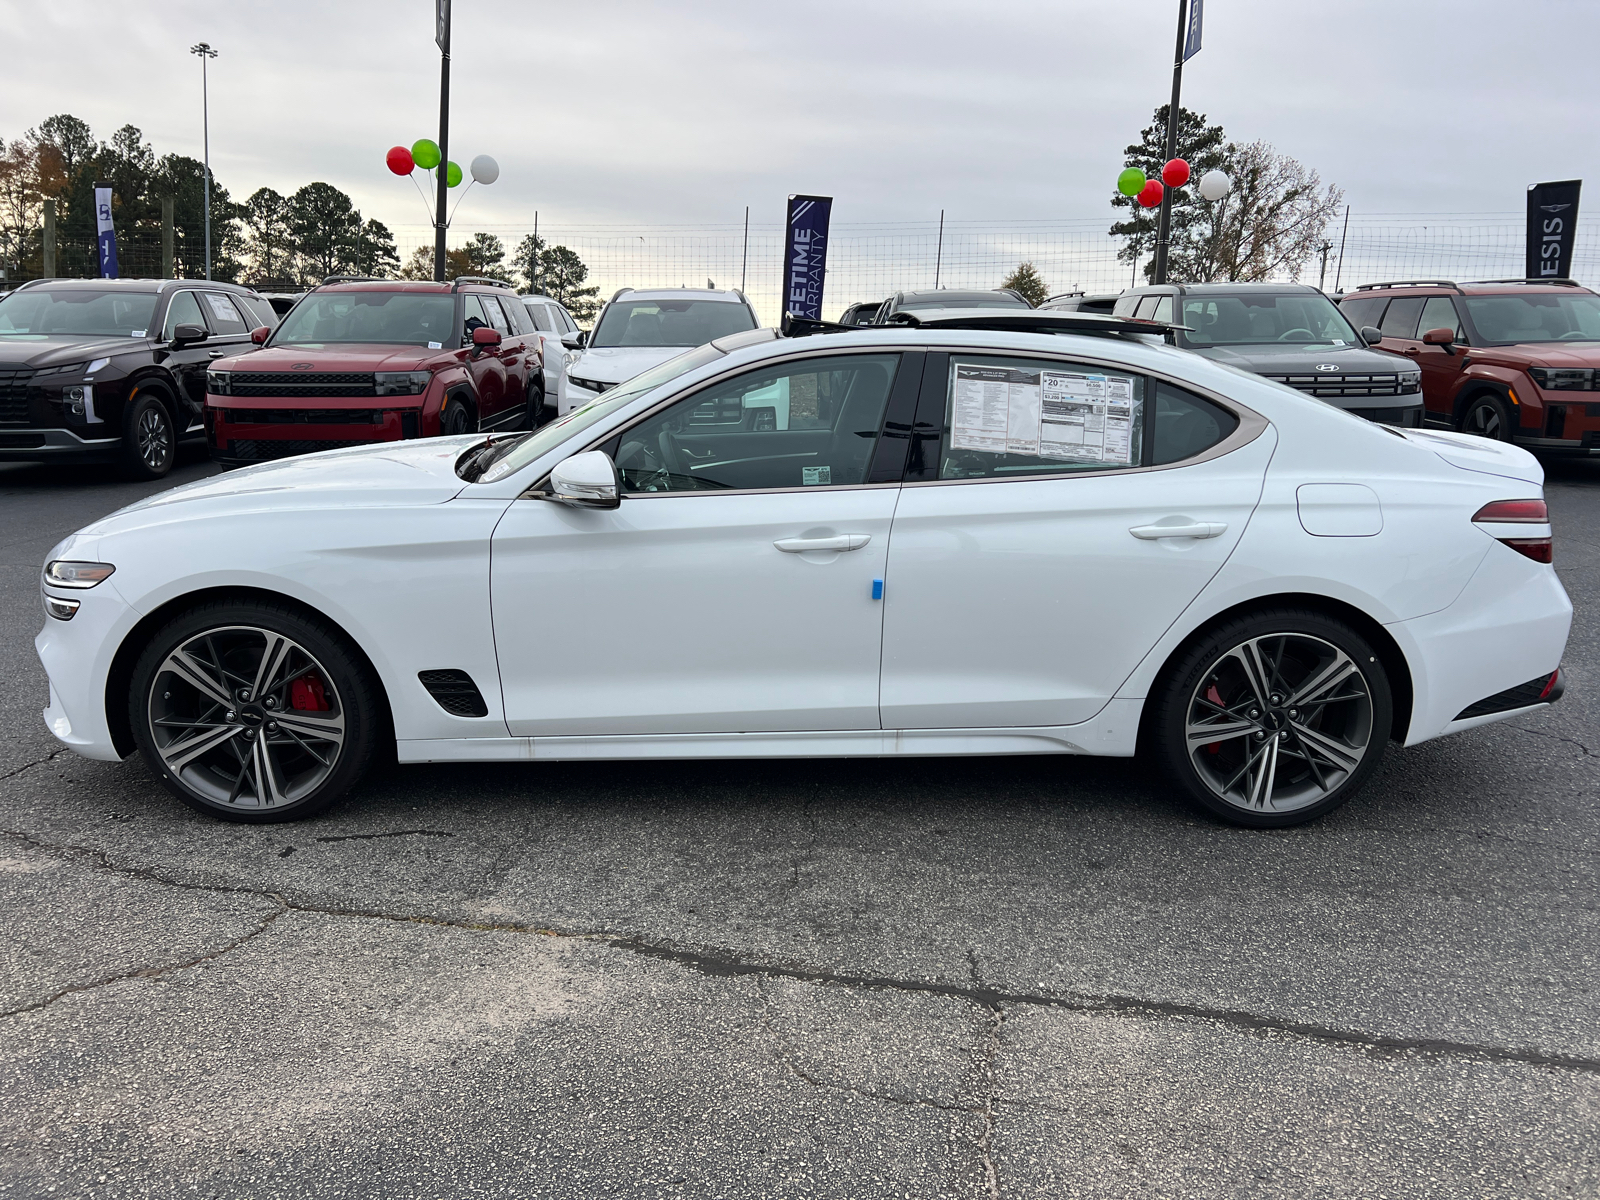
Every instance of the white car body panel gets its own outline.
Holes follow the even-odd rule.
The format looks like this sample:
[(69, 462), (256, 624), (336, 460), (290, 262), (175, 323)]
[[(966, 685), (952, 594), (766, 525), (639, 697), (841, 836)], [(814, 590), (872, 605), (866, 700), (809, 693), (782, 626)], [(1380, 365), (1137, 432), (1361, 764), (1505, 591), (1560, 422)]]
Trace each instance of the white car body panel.
[(611, 347), (584, 349), (571, 356), (562, 376), (560, 396), (560, 415), (588, 403), (601, 394), (571, 383), (571, 376), (611, 384), (621, 383), (690, 349), (684, 346), (666, 347), (641, 347)]
[[(1407, 667), (1414, 697), (1407, 744), (1516, 714), (1455, 720), (1468, 705), (1557, 668), (1572, 614), (1554, 568), (1527, 560), (1494, 539), (1547, 534), (1548, 526), (1482, 527), (1470, 519), (1485, 502), (1542, 496), (1542, 470), (1524, 450), (1462, 436), (1390, 432), (1261, 379), (1168, 347), (1126, 339), (890, 328), (746, 345), (622, 406), (598, 424), (489, 484), (464, 484), (453, 464), (475, 437), (373, 445), (265, 464), (170, 491), (96, 522), (59, 545), (51, 557), (113, 562), (117, 572), (93, 590), (46, 590), (84, 603), (72, 622), (48, 619), (36, 643), (52, 684), (46, 723), (62, 742), (90, 758), (120, 757), (106, 718), (108, 675), (118, 648), (145, 616), (204, 589), (251, 586), (317, 609), (344, 629), (372, 661), (390, 700), (402, 760), (1132, 752), (1144, 702), (1163, 665), (1188, 636), (1218, 614), (1262, 598), (1306, 593), (1351, 606), (1390, 633)], [(893, 347), (1051, 354), (1167, 375), (1259, 414), (1271, 427), (1233, 452), (1180, 468), (1042, 481), (1028, 489), (1096, 496), (1107, 512), (1026, 514), (1017, 480), (628, 497), (617, 510), (579, 510), (522, 496), (563, 459), (700, 382), (779, 357)], [(1034, 632), (1070, 626), (1072, 604), (1089, 606), (1118, 647), (1091, 646), (1085, 684), (1010, 660), (987, 674), (981, 646), (951, 643), (952, 631), (1006, 625), (997, 644), (1010, 656), (1032, 647)], [(1086, 539), (1107, 562), (1182, 564), (1178, 584), (1152, 601), (1161, 572), (1125, 570), (1109, 596), (1093, 595), (1093, 571), (1074, 579), (1069, 555), (1039, 555), (1027, 536), (1041, 526)], [(1301, 518), (1301, 487), (1336, 484), (1370, 488), (1380, 513), (1343, 537), (1309, 533)], [(483, 719), (449, 715), (419, 686), (417, 671), (445, 667), (469, 671), (491, 709)], [(1146, 517), (1213, 518), (1200, 504), (1215, 504), (1227, 534), (1186, 547), (1131, 538), (1125, 530)], [(771, 541), (820, 530), (869, 535), (868, 545), (814, 561), (773, 549)], [(1185, 475), (1218, 480), (1218, 495), (1156, 494)], [(561, 598), (562, 626), (533, 631), (550, 595)], [(1058, 590), (1025, 587), (1030, 554)], [(876, 713), (870, 695), (880, 646), (885, 669)], [(978, 533), (965, 542), (938, 527), (961, 521)], [(983, 610), (952, 623), (950, 600)], [(869, 598), (873, 578), (885, 579), (885, 601)], [(1313, 490), (1311, 506), (1344, 500)], [(907, 656), (925, 638), (922, 665)]]

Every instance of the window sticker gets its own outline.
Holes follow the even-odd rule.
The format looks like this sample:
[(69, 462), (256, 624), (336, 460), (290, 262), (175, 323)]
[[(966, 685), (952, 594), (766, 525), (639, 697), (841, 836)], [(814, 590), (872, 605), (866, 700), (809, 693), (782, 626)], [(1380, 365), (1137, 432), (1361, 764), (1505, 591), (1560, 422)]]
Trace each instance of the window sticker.
[(237, 324), (240, 319), (237, 313), (225, 297), (215, 293), (203, 293), (215, 317), (221, 322)]
[(1043, 371), (1042, 376), (1043, 403), (1041, 416), (1039, 453), (1050, 458), (1091, 461), (1123, 466), (1132, 465), (1131, 438), (1133, 407), (1131, 380), (1097, 374)]
[(802, 467), (802, 482), (804, 486), (821, 485), (831, 485), (831, 466), (821, 466), (819, 467)]
[(437, 341), (431, 341), (427, 343), (427, 348), (437, 350), (442, 348), (442, 343)]
[(136, 330), (131, 332), (130, 336), (134, 338), (143, 338), (147, 336), (147, 330)]
[(1125, 377), (1074, 371), (982, 365), (952, 362), (951, 448), (1119, 466), (1135, 465), (1132, 434), (1138, 403), (1133, 396), (1133, 381)]

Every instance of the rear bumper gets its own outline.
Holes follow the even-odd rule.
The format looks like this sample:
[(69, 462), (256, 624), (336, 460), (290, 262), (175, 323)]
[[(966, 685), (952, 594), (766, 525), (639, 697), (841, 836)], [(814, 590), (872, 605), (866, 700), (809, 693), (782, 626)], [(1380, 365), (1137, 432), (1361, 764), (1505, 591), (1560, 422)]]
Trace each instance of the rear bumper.
[(122, 439), (118, 436), (86, 437), (68, 429), (0, 429), (0, 461), (38, 461), (99, 462), (116, 460), (120, 452)]

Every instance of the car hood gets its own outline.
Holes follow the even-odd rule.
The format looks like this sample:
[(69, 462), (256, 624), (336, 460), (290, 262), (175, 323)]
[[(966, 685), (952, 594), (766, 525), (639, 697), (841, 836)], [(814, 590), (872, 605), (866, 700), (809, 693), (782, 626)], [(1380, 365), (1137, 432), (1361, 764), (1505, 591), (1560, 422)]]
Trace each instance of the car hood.
[(445, 503), (469, 486), (457, 476), (453, 466), (463, 450), (481, 440), (477, 434), (457, 437), (369, 444), (276, 461), (228, 472), (162, 492), (111, 514), (80, 531), (84, 535), (105, 535), (155, 524), (264, 510), (371, 508)]
[(1520, 447), (1474, 435), (1444, 431), (1407, 429), (1399, 432), (1409, 441), (1432, 450), (1448, 463), (1460, 469), (1500, 476), (1542, 486), (1544, 479), (1543, 468), (1534, 456)]
[(0, 338), (0, 367), (28, 366), (38, 368), (86, 361), (126, 353), (130, 350), (148, 348), (152, 339), (143, 338), (47, 337), (40, 338)]
[(1558, 368), (1600, 368), (1600, 342), (1550, 343), (1546, 342), (1484, 347), (1461, 347), (1477, 360), (1500, 361), (1522, 366), (1531, 365)]
[[(1357, 346), (1323, 347), (1300, 345), (1279, 345), (1270, 343), (1235, 347), (1189, 347), (1193, 352), (1207, 358), (1259, 374), (1325, 374), (1332, 380), (1342, 375), (1417, 369), (1401, 356)], [(1330, 364), (1338, 370), (1317, 370)]]
[(607, 347), (586, 349), (568, 369), (569, 373), (583, 379), (612, 384), (623, 382), (653, 367), (687, 352), (691, 347), (676, 346), (652, 347)]
[(268, 347), (250, 353), (248, 369), (252, 371), (288, 371), (296, 369), (322, 371), (347, 371), (412, 370), (421, 369), (449, 352), (444, 350), (432, 350), (425, 347), (369, 344)]

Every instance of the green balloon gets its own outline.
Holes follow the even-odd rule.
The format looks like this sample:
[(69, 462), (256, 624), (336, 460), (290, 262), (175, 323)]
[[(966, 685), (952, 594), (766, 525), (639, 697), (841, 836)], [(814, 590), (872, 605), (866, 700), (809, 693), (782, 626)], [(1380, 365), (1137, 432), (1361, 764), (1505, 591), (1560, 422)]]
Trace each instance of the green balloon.
[(447, 186), (453, 188), (460, 184), (462, 177), (462, 171), (458, 164), (452, 161), (448, 163), (446, 174)]
[(413, 160), (418, 167), (429, 170), (437, 167), (441, 159), (441, 155), (438, 145), (430, 139), (423, 138), (415, 142), (411, 148)]
[[(1142, 191), (1148, 179), (1142, 170), (1130, 167), (1122, 171), (1118, 176), (1117, 185), (1119, 192), (1130, 197), (1135, 197)], [(420, 157), (417, 161), (421, 163)]]

